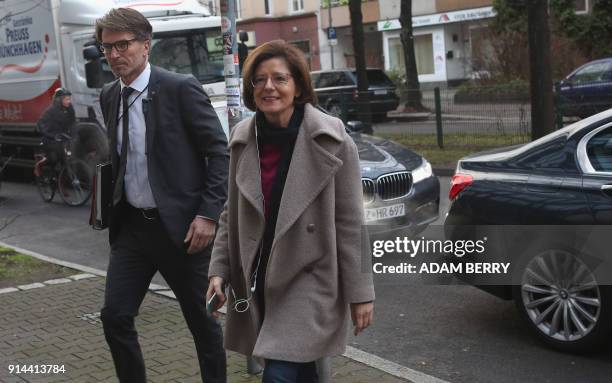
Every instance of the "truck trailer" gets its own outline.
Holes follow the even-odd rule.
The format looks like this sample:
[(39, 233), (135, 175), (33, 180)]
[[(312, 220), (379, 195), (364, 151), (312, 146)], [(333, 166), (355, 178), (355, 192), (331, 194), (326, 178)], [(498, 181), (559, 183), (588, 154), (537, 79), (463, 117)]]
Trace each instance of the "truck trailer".
[(154, 27), (149, 62), (178, 73), (193, 74), (201, 83), (213, 101), (223, 99), (225, 91), (221, 29), (221, 18), (211, 14), (212, 1), (204, 0), (6, 0), (0, 2), (0, 143), (2, 147), (0, 164), (13, 155), (10, 166), (33, 168), (34, 154), (38, 149), (41, 139), (35, 125), (46, 108), (51, 105), (54, 92), (59, 86), (71, 90), (77, 121), (73, 134), (73, 152), (94, 164), (107, 158), (109, 150), (99, 102), (99, 96), (102, 84), (115, 79), (95, 40), (94, 31), (95, 20), (101, 17), (109, 10), (116, 7), (131, 7), (143, 13)]

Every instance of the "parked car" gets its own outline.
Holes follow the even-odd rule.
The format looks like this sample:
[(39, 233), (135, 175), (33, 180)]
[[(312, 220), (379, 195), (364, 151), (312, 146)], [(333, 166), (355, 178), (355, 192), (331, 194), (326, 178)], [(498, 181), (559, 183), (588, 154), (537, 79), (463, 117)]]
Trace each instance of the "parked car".
[(612, 107), (612, 57), (593, 61), (586, 64), (575, 70), (563, 80), (555, 85), (555, 89), (558, 104), (561, 114), (565, 116), (577, 116), (583, 118), (602, 111)]
[[(360, 99), (357, 89), (357, 77), (355, 69), (334, 69), (332, 70), (315, 71), (311, 73), (313, 86), (317, 95), (319, 104), (335, 116), (339, 117), (343, 116), (343, 108), (347, 111), (344, 116), (348, 120), (363, 120), (363, 103)], [(370, 99), (371, 111), (375, 120), (381, 120), (387, 117), (387, 112), (394, 110), (398, 107), (399, 101), (395, 91), (395, 85), (381, 69), (367, 69), (367, 74), (369, 85), (368, 91)]]
[[(583, 237), (582, 230), (595, 232), (612, 223), (612, 109), (580, 121), (528, 144), (498, 149), (462, 158), (458, 163), (449, 194), (451, 204), (445, 222), (448, 239), (463, 239), (472, 236), (475, 225), (517, 225), (518, 235), (507, 243), (506, 259), (512, 263), (513, 283), (506, 285), (477, 286), (503, 299), (513, 299), (524, 320), (540, 339), (553, 347), (568, 351), (588, 351), (610, 343), (612, 332), (612, 282), (610, 276), (612, 261), (608, 242), (603, 248), (600, 240), (595, 241), (590, 237)], [(540, 235), (539, 229), (539, 225), (555, 235)], [(603, 237), (605, 243), (612, 238), (609, 234)], [(565, 232), (570, 227), (576, 231)]]

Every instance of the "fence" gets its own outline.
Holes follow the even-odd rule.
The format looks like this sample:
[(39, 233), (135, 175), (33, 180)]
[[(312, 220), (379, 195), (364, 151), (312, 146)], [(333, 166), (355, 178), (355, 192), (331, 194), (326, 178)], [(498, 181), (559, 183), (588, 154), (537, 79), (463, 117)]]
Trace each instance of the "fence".
[[(478, 86), (454, 88), (444, 87), (422, 90), (415, 93), (420, 94), (420, 103), (415, 106), (402, 108), (412, 92), (408, 90), (396, 91), (385, 89), (374, 89), (360, 93), (350, 87), (329, 92), (317, 92), (319, 103), (331, 113), (347, 121), (355, 120), (362, 121), (372, 121), (372, 131), (376, 134), (409, 137), (414, 141), (432, 140), (441, 148), (448, 144), (473, 147), (477, 149), (525, 143), (531, 141), (531, 107), (529, 99), (529, 89), (521, 87)], [(579, 97), (558, 85), (555, 94), (555, 125), (553, 129), (560, 129), (564, 124), (574, 121), (567, 116), (585, 117), (612, 106), (612, 101), (601, 97), (588, 100), (584, 97)]]

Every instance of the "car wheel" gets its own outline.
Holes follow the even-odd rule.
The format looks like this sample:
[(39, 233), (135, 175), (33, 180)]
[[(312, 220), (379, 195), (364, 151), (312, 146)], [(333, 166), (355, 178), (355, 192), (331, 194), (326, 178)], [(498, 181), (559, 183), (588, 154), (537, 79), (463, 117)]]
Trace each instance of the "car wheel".
[(612, 332), (612, 286), (604, 286), (599, 283), (591, 267), (571, 251), (552, 249), (540, 251), (519, 269), (520, 282), (513, 286), (513, 298), (523, 318), (540, 339), (549, 345), (562, 351), (575, 352), (593, 351), (604, 346)]

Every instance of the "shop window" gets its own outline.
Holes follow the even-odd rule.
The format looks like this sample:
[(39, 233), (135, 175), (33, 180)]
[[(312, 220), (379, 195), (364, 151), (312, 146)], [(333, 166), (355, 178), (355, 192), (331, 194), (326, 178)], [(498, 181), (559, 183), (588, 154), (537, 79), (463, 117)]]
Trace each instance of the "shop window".
[[(431, 34), (414, 36), (414, 48), (418, 75), (424, 75), (435, 74), (433, 56), (433, 40)], [(403, 46), (399, 37), (389, 39), (389, 51), (390, 69), (405, 72), (405, 62)]]
[(414, 36), (415, 54), (416, 58), (417, 70), (419, 75), (431, 74), (435, 73), (434, 67), (433, 42), (432, 36), (433, 35), (429, 34), (424, 35)]

